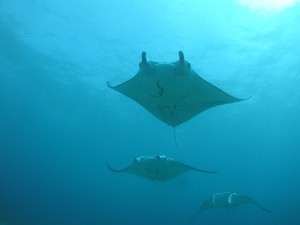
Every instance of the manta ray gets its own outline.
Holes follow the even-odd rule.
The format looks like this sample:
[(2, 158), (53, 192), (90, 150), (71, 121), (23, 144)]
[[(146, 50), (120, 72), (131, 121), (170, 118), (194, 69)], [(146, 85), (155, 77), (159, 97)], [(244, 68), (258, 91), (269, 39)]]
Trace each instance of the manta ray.
[(154, 156), (143, 156), (135, 158), (131, 164), (123, 169), (118, 170), (112, 168), (108, 163), (107, 165), (108, 169), (113, 172), (121, 172), (130, 173), (150, 180), (164, 182), (169, 180), (175, 177), (184, 172), (189, 171), (194, 171), (206, 173), (214, 173), (216, 172), (198, 169), (182, 163), (174, 160), (163, 155), (156, 155)]
[(194, 221), (200, 214), (209, 209), (217, 209), (215, 208), (229, 209), (238, 207), (242, 205), (249, 204), (254, 204), (264, 211), (269, 213), (271, 212), (267, 209), (263, 207), (254, 200), (251, 198), (245, 195), (238, 194), (234, 192), (220, 192), (222, 193), (217, 193), (213, 194), (210, 198), (203, 202), (201, 206), (198, 210), (193, 220), (191, 221)]
[(135, 76), (131, 79), (114, 87), (107, 81), (107, 86), (119, 92), (135, 101), (156, 117), (165, 123), (175, 128), (177, 126), (189, 120), (198, 114), (210, 108), (215, 106), (237, 102), (244, 100), (232, 96), (200, 77), (192, 68), (190, 63), (185, 59), (182, 51), (179, 51), (179, 61), (169, 63), (155, 62), (147, 59), (146, 52), (142, 52), (142, 59), (139, 65), (140, 68)]

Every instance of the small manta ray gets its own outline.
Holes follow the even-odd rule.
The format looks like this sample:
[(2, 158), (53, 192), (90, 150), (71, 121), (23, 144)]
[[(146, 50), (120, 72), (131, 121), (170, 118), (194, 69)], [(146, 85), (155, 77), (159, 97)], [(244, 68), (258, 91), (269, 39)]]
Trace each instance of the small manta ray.
[(209, 209), (214, 209), (218, 208), (227, 209), (235, 208), (245, 204), (254, 204), (266, 212), (270, 213), (271, 212), (267, 209), (263, 207), (254, 200), (251, 198), (245, 195), (241, 195), (234, 192), (222, 192), (220, 193), (216, 193), (212, 195), (209, 199), (204, 202), (198, 210), (192, 222), (197, 218), (200, 214)]
[(146, 56), (146, 52), (142, 52), (142, 60), (139, 64), (140, 69), (133, 78), (117, 86), (113, 86), (107, 81), (107, 86), (127, 96), (142, 106), (157, 118), (169, 125), (175, 128), (177, 126), (189, 120), (198, 114), (212, 107), (241, 101), (246, 99), (236, 98), (226, 93), (220, 89), (201, 78), (192, 68), (190, 63), (185, 59), (182, 51), (179, 51), (179, 61), (168, 63), (164, 63), (147, 60)]
[(107, 168), (113, 172), (125, 172), (140, 176), (153, 181), (157, 181), (164, 182), (169, 180), (175, 177), (184, 172), (191, 170), (206, 173), (215, 173), (215, 172), (203, 170), (198, 169), (174, 160), (163, 155), (158, 155), (154, 156), (142, 156), (134, 159), (132, 163), (124, 169), (118, 170), (114, 169), (107, 163)]

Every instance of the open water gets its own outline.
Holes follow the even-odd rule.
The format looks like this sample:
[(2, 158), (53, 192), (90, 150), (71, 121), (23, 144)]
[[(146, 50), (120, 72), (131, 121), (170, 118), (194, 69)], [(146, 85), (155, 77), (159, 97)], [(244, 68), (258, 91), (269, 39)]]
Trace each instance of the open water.
[[(203, 201), (216, 192), (232, 191), (249, 196), (272, 212), (268, 213), (251, 204), (231, 209), (211, 209), (199, 216), (193, 224), (216, 225), (299, 225), (300, 181), (300, 7), (299, 1), (252, 0), (154, 0), (150, 1), (138, 0), (119, 1), (115, 0), (0, 0), (0, 225), (160, 225), (188, 225)], [(179, 50), (183, 51), (194, 70), (206, 80), (237, 97), (244, 98), (251, 97), (248, 101), (211, 108), (176, 128), (178, 148), (174, 144), (173, 128), (163, 123), (135, 102), (107, 87), (107, 80), (117, 85), (136, 75), (143, 50), (151, 60), (162, 62), (177, 62)], [(203, 174), (189, 171), (165, 183), (153, 182), (131, 174), (113, 173), (106, 167), (107, 162), (120, 169), (131, 163), (134, 157), (162, 154), (198, 168), (217, 171), (217, 174)]]

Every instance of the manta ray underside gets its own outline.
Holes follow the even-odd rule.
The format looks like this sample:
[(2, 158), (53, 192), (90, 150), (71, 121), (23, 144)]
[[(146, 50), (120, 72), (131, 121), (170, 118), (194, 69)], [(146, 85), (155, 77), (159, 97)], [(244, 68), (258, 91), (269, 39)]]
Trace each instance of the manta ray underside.
[(162, 182), (167, 181), (175, 177), (184, 172), (189, 171), (196, 171), (206, 173), (215, 173), (215, 172), (203, 170), (198, 169), (182, 163), (174, 160), (163, 155), (157, 155), (153, 156), (143, 156), (135, 158), (131, 164), (123, 169), (118, 170), (114, 169), (107, 163), (107, 168), (113, 172), (121, 172), (130, 173), (154, 181), (160, 181)]
[(198, 114), (212, 107), (241, 101), (246, 99), (236, 98), (226, 93), (220, 89), (201, 78), (192, 68), (190, 63), (184, 59), (184, 55), (183, 52), (179, 51), (179, 61), (168, 63), (163, 63), (147, 60), (145, 51), (142, 54), (142, 60), (139, 64), (140, 69), (133, 78), (117, 86), (113, 86), (107, 81), (107, 86), (125, 95), (137, 102), (157, 118), (171, 126), (175, 127), (189, 120)]
[(255, 205), (264, 211), (270, 213), (270, 211), (262, 206), (253, 199), (245, 195), (238, 194), (234, 192), (219, 192), (221, 193), (216, 193), (211, 196), (210, 198), (203, 202), (192, 221), (193, 221), (201, 214), (206, 211), (210, 209), (230, 209), (238, 207), (247, 204), (253, 204)]

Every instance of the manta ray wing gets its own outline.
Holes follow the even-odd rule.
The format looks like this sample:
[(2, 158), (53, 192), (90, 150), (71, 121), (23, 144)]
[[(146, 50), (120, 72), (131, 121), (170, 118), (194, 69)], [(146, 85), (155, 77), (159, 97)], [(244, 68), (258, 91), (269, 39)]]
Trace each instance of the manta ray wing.
[(258, 203), (256, 201), (249, 197), (245, 195), (239, 195), (237, 199), (236, 200), (238, 205), (249, 204), (254, 204), (266, 212), (271, 213), (271, 211), (265, 208)]

